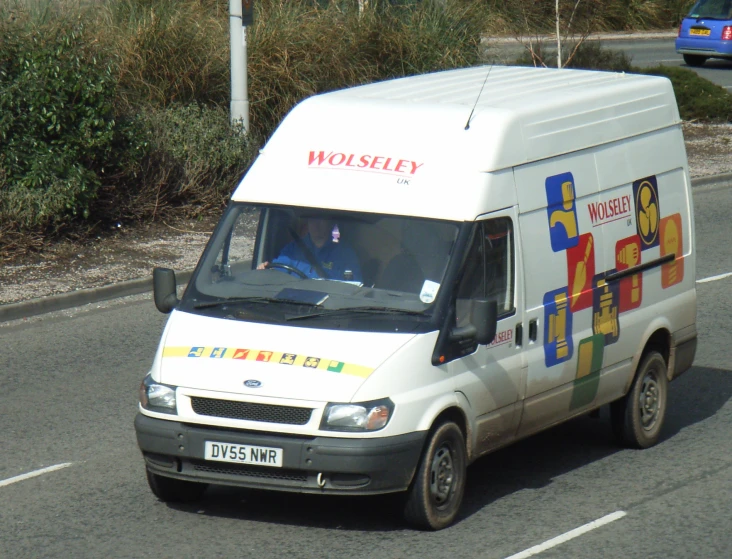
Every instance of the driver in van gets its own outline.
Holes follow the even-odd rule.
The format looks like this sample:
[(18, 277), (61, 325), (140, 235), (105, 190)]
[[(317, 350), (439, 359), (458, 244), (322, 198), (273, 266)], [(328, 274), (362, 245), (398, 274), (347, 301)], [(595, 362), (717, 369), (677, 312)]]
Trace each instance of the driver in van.
[[(302, 238), (297, 238), (285, 246), (277, 257), (271, 262), (264, 262), (259, 265), (258, 269), (272, 268), (313, 279), (320, 278), (336, 280), (362, 282), (362, 276), (359, 262), (354, 250), (343, 243), (340, 239), (340, 235), (333, 221), (329, 219), (317, 218), (308, 218), (307, 223), (307, 234)], [(298, 270), (301, 274), (276, 266), (277, 264)]]

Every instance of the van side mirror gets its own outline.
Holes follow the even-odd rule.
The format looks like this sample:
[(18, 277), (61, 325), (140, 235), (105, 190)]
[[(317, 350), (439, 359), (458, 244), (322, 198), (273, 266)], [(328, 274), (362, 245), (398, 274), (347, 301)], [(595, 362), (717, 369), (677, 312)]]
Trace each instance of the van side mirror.
[(497, 301), (481, 299), (474, 301), (471, 311), (471, 322), (475, 327), (477, 331), (476, 336), (476, 341), (481, 345), (486, 345), (491, 343), (495, 337), (497, 326)]
[(164, 314), (168, 314), (177, 306), (179, 301), (177, 297), (177, 286), (175, 273), (172, 269), (155, 267), (153, 270), (153, 278), (154, 300), (157, 309)]
[(466, 341), (472, 339), (480, 345), (486, 345), (492, 342), (495, 336), (497, 327), (497, 302), (493, 300), (477, 299), (472, 302), (470, 324), (466, 326), (453, 328), (450, 334), (450, 341), (455, 342)]

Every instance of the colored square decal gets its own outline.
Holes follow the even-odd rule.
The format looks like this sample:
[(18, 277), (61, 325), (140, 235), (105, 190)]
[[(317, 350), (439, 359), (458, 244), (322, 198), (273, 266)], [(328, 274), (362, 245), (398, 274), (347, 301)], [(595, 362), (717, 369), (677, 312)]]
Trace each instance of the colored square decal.
[(657, 180), (655, 176), (651, 176), (634, 182), (633, 187), (637, 233), (641, 241), (641, 250), (646, 250), (659, 245), (660, 205), (658, 190)]
[(543, 299), (545, 324), (545, 338), (544, 342), (545, 366), (550, 367), (571, 359), (573, 352), (572, 327), (572, 313), (569, 307), (567, 288), (563, 288), (545, 294)]
[(573, 313), (592, 306), (592, 279), (595, 274), (595, 262), (594, 239), (591, 233), (580, 235), (578, 246), (567, 249), (567, 259), (569, 287), (571, 294), (570, 308)]
[(188, 357), (192, 357), (196, 358), (202, 356), (205, 349), (205, 347), (191, 347), (191, 348), (188, 354)]
[(547, 200), (547, 209), (552, 250), (558, 252), (577, 246), (579, 242), (578, 223), (576, 211), (576, 193), (573, 176), (570, 172), (546, 178), (545, 185)]
[(280, 359), (279, 362), (280, 364), (293, 365), (297, 356), (296, 354), (284, 353)]
[[(594, 277), (593, 306), (592, 326), (594, 334), (603, 334), (606, 346), (617, 342), (620, 333), (619, 320), (619, 282), (616, 281), (608, 283), (604, 280), (605, 275), (604, 273)], [(606, 272), (609, 274), (616, 270)]]
[(234, 353), (232, 358), (235, 359), (243, 359), (243, 360), (247, 359), (248, 355), (249, 355), (250, 351), (249, 349), (237, 348)]
[(225, 354), (226, 354), (227, 348), (220, 347), (217, 347), (213, 348), (210, 355), (209, 354), (209, 358), (224, 358)]
[(320, 360), (320, 358), (312, 357), (307, 357), (303, 365), (304, 367), (311, 368), (317, 368), (319, 364)]
[[(632, 276), (623, 278), (619, 282), (619, 311), (620, 313), (637, 308), (641, 305), (642, 297), (643, 273), (637, 273)], [(616, 242), (615, 250), (615, 261), (617, 270), (619, 271), (631, 268), (641, 263), (641, 242), (639, 236), (635, 235)]]
[(340, 373), (342, 370), (344, 366), (344, 362), (334, 361), (330, 361), (327, 370), (331, 372), (336, 372)]
[(594, 401), (599, 387), (600, 373), (602, 366), (605, 342), (603, 334), (597, 334), (580, 341), (578, 348), (578, 355), (577, 372), (570, 403), (570, 410), (580, 408), (589, 405)]
[(660, 230), (660, 235), (661, 257), (670, 254), (675, 254), (677, 258), (673, 261), (663, 265), (661, 269), (661, 278), (662, 288), (665, 289), (679, 283), (683, 280), (684, 272), (683, 241), (681, 215), (678, 213), (661, 219)]
[(267, 351), (259, 351), (256, 358), (256, 361), (265, 362), (269, 362), (272, 356), (273, 352)]

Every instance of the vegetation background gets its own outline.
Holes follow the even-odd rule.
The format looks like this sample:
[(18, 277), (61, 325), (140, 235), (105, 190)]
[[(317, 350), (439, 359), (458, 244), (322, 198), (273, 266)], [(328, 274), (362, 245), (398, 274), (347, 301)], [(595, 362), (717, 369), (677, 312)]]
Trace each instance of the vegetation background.
[[(3, 0), (0, 10), (0, 259), (10, 259), (58, 238), (84, 239), (109, 229), (111, 223), (161, 219), (174, 213), (194, 217), (222, 210), (234, 186), (284, 115), (300, 100), (316, 93), (401, 76), (478, 64), (485, 60), (484, 36), (534, 37), (555, 31), (555, 0), (371, 0), (360, 7), (358, 0), (256, 0), (254, 25), (248, 28), (248, 66), (251, 127), (247, 134), (229, 124), (229, 73), (228, 0)], [(593, 31), (673, 29), (693, 2), (685, 0), (561, 0), (567, 66), (632, 71), (631, 60), (581, 39)], [(730, 94), (682, 68), (655, 68), (651, 72), (667, 74), (674, 83), (683, 119), (730, 120)], [(537, 38), (518, 63), (537, 64), (556, 56)]]

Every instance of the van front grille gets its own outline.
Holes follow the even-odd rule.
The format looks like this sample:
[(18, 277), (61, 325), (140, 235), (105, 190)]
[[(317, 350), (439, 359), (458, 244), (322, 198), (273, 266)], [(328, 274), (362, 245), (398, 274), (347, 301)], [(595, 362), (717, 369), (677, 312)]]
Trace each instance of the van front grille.
[(307, 482), (307, 473), (303, 471), (276, 468), (256, 467), (233, 464), (230, 465), (197, 460), (191, 460), (194, 469), (199, 472), (223, 475), (232, 475), (248, 477), (296, 482)]
[(197, 414), (214, 417), (293, 425), (304, 425), (309, 422), (313, 409), (290, 406), (283, 406), (197, 397), (191, 397), (193, 411)]

